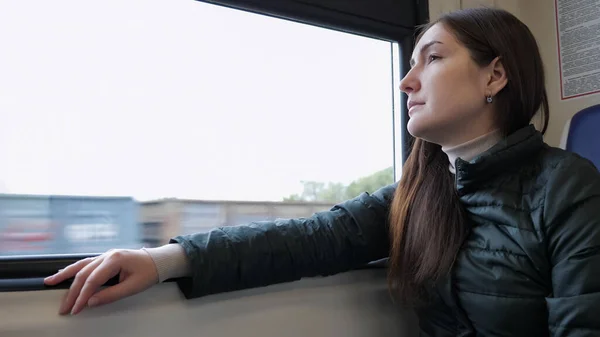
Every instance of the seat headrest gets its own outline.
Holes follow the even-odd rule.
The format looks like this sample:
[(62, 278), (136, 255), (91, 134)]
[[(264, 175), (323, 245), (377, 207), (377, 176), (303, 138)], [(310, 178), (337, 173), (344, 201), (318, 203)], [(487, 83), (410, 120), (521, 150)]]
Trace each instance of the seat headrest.
[(600, 168), (600, 104), (583, 109), (574, 115), (570, 122), (565, 149), (569, 151), (574, 152), (590, 160), (595, 164), (597, 168)]

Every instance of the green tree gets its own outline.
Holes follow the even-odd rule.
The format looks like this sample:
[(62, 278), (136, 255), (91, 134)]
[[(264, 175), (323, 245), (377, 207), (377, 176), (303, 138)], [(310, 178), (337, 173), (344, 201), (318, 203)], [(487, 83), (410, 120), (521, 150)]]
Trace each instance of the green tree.
[(340, 183), (327, 183), (312, 181), (302, 181), (303, 186), (303, 190), (301, 194), (294, 194), (282, 199), (285, 201), (325, 202), (335, 203), (355, 197), (364, 192), (372, 193), (381, 187), (392, 184), (394, 175), (393, 166), (364, 177), (359, 178), (347, 185)]
[(389, 184), (393, 183), (394, 179), (394, 171), (392, 166), (383, 170), (374, 173), (368, 176), (360, 178), (356, 180), (349, 184), (346, 191), (346, 199), (353, 198), (359, 195), (364, 192), (373, 193), (378, 189)]
[(294, 194), (284, 199), (284, 201), (319, 201), (319, 198), (325, 189), (326, 187), (325, 183), (313, 181), (300, 181), (303, 185), (303, 191), (300, 195)]

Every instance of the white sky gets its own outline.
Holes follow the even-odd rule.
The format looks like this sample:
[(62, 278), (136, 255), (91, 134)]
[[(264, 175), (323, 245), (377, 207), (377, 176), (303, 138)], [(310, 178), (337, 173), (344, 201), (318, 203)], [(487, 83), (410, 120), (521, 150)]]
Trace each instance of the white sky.
[(0, 0), (0, 192), (41, 194), (112, 195), (132, 196), (139, 200), (169, 197), (204, 199), (275, 200), (301, 191), (300, 180), (310, 180), (347, 182), (392, 165), (392, 101), (390, 43), (187, 0), (86, 0), (26, 1)]

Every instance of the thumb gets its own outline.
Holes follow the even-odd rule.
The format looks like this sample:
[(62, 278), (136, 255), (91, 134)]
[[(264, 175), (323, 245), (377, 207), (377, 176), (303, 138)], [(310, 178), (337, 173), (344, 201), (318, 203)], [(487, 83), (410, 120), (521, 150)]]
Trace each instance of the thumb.
[(133, 295), (142, 291), (149, 287), (144, 280), (138, 278), (130, 277), (115, 285), (106, 288), (98, 292), (92, 296), (89, 300), (87, 304), (90, 307), (92, 307), (106, 304), (111, 303), (129, 296)]

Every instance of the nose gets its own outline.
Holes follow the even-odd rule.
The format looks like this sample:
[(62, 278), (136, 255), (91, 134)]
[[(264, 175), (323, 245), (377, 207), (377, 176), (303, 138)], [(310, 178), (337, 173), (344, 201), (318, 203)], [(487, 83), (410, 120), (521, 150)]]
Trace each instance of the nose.
[(409, 94), (420, 89), (420, 83), (413, 68), (409, 71), (401, 81), (400, 84), (400, 89), (403, 93)]

